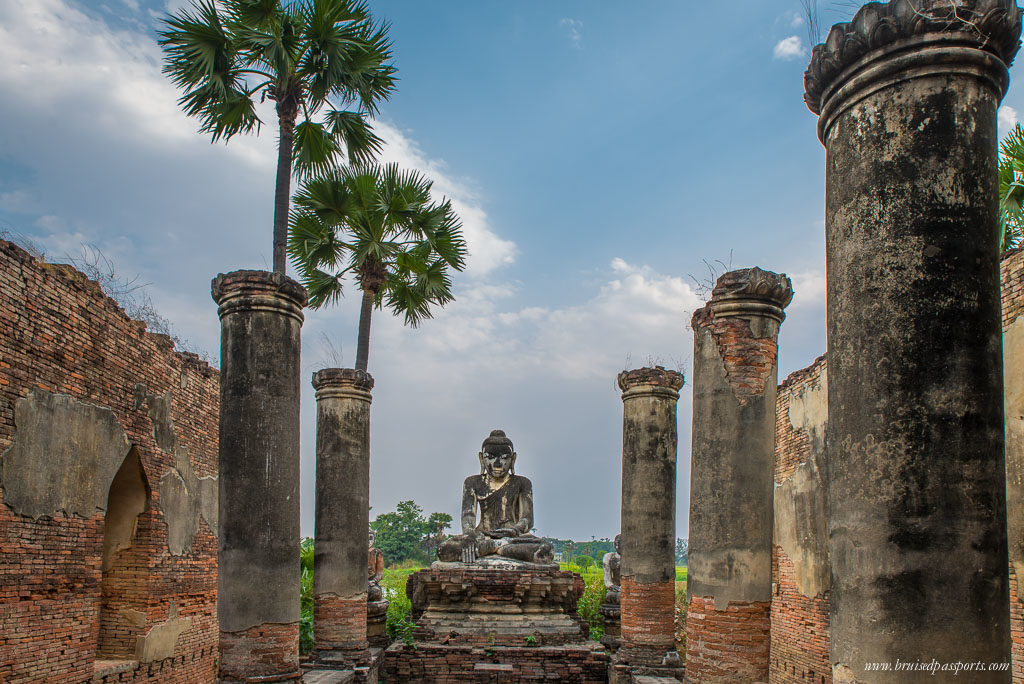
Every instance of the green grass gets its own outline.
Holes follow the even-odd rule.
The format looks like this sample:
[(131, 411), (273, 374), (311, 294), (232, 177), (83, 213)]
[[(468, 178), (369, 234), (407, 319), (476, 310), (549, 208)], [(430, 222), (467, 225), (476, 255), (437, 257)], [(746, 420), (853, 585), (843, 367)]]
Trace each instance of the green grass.
[(401, 568), (389, 568), (384, 571), (380, 584), (384, 592), (384, 596), (389, 602), (386, 620), (386, 627), (389, 637), (394, 640), (411, 640), (412, 623), (410, 617), (411, 603), (406, 593), (406, 583), (410, 575), (422, 567), (403, 567)]

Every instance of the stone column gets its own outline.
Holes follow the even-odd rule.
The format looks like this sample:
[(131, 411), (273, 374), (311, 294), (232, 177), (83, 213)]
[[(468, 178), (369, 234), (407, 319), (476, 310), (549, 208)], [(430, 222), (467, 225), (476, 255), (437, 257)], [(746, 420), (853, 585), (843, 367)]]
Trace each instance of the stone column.
[(656, 367), (624, 371), (618, 375), (618, 385), (622, 391), (623, 411), (622, 497), (621, 504), (621, 646), (615, 654), (614, 667), (624, 678), (631, 669), (665, 667), (679, 670), (680, 660), (675, 648), (674, 627), (674, 558), (677, 437), (677, 404), (684, 377), (679, 373)]
[(369, 448), (371, 391), (375, 381), (366, 371), (331, 368), (314, 373), (312, 383), (316, 391), (317, 415), (314, 589), (314, 648), (317, 661), (355, 666), (368, 665), (370, 660), (367, 638), (367, 535), (369, 515)]
[(307, 293), (298, 283), (281, 274), (258, 271), (237, 271), (215, 277), (211, 292), (218, 305), (221, 324), (221, 392), (219, 446), (219, 507), (218, 616), (220, 628), (220, 682), (242, 682), (258, 677), (267, 682), (298, 679), (300, 540), (299, 480), (300, 476), (300, 334)]
[[(851, 23), (833, 26), (824, 45), (815, 46), (805, 80), (807, 106), (820, 115), (817, 134), (827, 149), (826, 204), (828, 375), (829, 422), (826, 434), (830, 507), (829, 554), (833, 580), (831, 600), (831, 656), (836, 681), (883, 682), (936, 681), (931, 672), (865, 672), (866, 662), (1008, 662), (1010, 653), (998, 259), (997, 108), (1008, 84), (1007, 68), (1018, 48), (1021, 16), (1013, 0), (895, 0), (863, 6)], [(960, 674), (957, 681), (1009, 682), (1011, 673)]]
[(778, 333), (793, 292), (789, 277), (755, 268), (727, 272), (718, 279), (708, 304), (694, 314), (691, 325), (694, 332), (693, 416), (690, 489), (687, 642), (687, 682), (745, 682), (768, 681), (770, 633), (775, 425), (777, 378)]

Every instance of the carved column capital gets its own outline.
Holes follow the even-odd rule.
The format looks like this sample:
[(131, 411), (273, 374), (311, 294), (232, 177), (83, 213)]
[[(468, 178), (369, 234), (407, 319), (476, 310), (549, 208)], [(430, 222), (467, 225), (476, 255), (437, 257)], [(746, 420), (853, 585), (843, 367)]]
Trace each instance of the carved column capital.
[(621, 371), (617, 377), (618, 385), (623, 393), (622, 397), (623, 401), (634, 396), (646, 394), (663, 394), (677, 400), (679, 390), (684, 384), (684, 376), (679, 372), (668, 370), (660, 366)]
[[(793, 299), (793, 289), (791, 281), (785, 274), (778, 274), (755, 267), (727, 272), (718, 278), (707, 307), (717, 317), (760, 315), (775, 319), (780, 323), (785, 319), (784, 309)], [(693, 325), (701, 325), (702, 322), (695, 313)]]
[(314, 372), (312, 376), (312, 384), (316, 392), (316, 399), (329, 398), (342, 398), (346, 397), (363, 399), (370, 402), (371, 391), (374, 386), (374, 378), (365, 371), (347, 368), (328, 368)]
[(218, 306), (218, 314), (222, 320), (226, 315), (239, 311), (270, 311), (287, 315), (297, 319), (301, 325), (303, 318), (302, 310), (306, 305), (308, 300), (307, 293), (300, 283), (280, 273), (254, 270), (239, 270), (224, 274), (218, 274), (211, 283), (211, 294)]
[(831, 29), (824, 43), (813, 47), (810, 63), (804, 77), (806, 104), (811, 111), (820, 115), (819, 137), (824, 144), (829, 126), (838, 109), (884, 87), (920, 76), (944, 73), (965, 73), (989, 81), (1002, 98), (1008, 85), (1007, 71), (1020, 47), (1021, 11), (1014, 0), (892, 0), (886, 3), (870, 2), (862, 7), (850, 22), (836, 24)]

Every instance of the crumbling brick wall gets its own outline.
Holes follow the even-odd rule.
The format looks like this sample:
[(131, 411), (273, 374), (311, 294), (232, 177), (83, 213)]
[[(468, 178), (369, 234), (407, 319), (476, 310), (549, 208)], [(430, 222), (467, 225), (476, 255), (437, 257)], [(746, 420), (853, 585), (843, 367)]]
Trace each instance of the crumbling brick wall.
[(176, 352), (168, 337), (146, 332), (142, 324), (132, 320), (92, 282), (71, 267), (41, 263), (10, 242), (0, 243), (0, 682), (157, 681), (214, 681), (217, 648), (216, 597), (216, 482), (219, 373), (193, 355)]
[(1011, 639), (1013, 683), (1024, 682), (1024, 573), (1024, 450), (1024, 379), (1020, 370), (1024, 364), (1024, 292), (1024, 250), (1016, 249), (1004, 254), (1001, 263), (1002, 317), (1004, 363), (1008, 524)]
[[(826, 361), (824, 355), (807, 368), (794, 372), (778, 387), (776, 421), (776, 446), (774, 467), (776, 520), (773, 548), (773, 593), (771, 609), (771, 646), (769, 680), (772, 684), (796, 682), (832, 682), (829, 658), (827, 586), (828, 566), (823, 546), (827, 543), (825, 519), (822, 473), (825, 422), (827, 418)], [(813, 538), (819, 543), (806, 543)]]

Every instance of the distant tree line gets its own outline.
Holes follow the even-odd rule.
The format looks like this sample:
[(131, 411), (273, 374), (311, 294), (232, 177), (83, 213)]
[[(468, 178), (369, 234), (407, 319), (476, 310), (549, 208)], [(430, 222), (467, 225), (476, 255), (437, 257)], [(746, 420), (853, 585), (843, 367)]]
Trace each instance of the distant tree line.
[[(565, 562), (572, 561), (579, 563), (579, 559), (583, 557), (589, 557), (599, 564), (601, 563), (605, 554), (614, 550), (613, 542), (607, 538), (595, 539), (588, 541), (576, 541), (569, 539), (559, 539), (548, 537), (543, 538), (552, 544), (556, 554), (560, 554), (560, 558)], [(676, 565), (686, 565), (688, 561), (688, 540), (684, 538), (676, 538), (674, 553)]]
[(445, 513), (435, 512), (424, 518), (423, 509), (412, 500), (398, 502), (395, 512), (381, 513), (369, 524), (377, 534), (375, 546), (381, 550), (388, 565), (396, 565), (410, 562), (424, 564), (436, 560), (436, 551), (441, 542), (449, 536), (445, 532), (451, 525), (453, 517)]

